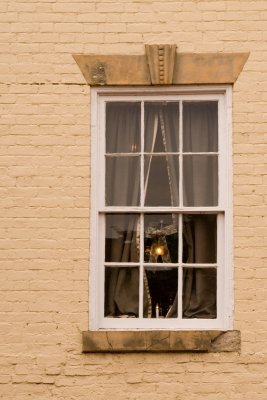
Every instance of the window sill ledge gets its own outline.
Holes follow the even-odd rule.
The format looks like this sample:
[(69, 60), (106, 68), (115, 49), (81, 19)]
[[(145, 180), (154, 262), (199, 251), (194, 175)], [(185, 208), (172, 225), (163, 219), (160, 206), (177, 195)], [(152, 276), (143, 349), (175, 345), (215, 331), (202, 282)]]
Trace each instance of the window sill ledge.
[(240, 331), (235, 330), (231, 331), (218, 331), (209, 331), (85, 331), (82, 336), (83, 348), (83, 353), (121, 353), (144, 352), (233, 352), (239, 352), (241, 345), (241, 338)]

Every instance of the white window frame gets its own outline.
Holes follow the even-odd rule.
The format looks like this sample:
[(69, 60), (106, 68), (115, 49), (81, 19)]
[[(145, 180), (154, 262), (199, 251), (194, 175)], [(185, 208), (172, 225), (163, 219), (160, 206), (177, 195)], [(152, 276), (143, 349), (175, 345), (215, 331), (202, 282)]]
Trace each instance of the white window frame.
[[(233, 257), (232, 248), (233, 244), (232, 225), (232, 99), (232, 85), (213, 85), (207, 86), (194, 86), (142, 87), (99, 87), (91, 88), (91, 191), (90, 246), (89, 285), (89, 330), (219, 330), (228, 330), (233, 328)], [(104, 318), (104, 263), (105, 243), (104, 214), (110, 211), (137, 211), (142, 212), (153, 211), (153, 207), (120, 207), (108, 207), (104, 205), (105, 181), (105, 166), (104, 161), (105, 137), (105, 101), (128, 101), (135, 101), (194, 100), (218, 100), (219, 162), (219, 203), (217, 207), (205, 207), (205, 211), (209, 210), (218, 214), (217, 245), (217, 319), (182, 319), (132, 318)], [(203, 211), (203, 207), (171, 207), (172, 211), (187, 213), (194, 213)], [(169, 207), (161, 207), (161, 212), (171, 212)], [(179, 279), (178, 294), (183, 280)]]

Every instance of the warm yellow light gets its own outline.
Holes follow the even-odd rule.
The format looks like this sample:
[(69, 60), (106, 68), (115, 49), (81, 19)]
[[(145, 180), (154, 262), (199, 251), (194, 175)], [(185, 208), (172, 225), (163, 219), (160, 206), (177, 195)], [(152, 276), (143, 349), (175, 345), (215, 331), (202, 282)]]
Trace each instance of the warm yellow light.
[(158, 255), (163, 255), (164, 254), (164, 250), (163, 247), (159, 246), (155, 248), (155, 253)]

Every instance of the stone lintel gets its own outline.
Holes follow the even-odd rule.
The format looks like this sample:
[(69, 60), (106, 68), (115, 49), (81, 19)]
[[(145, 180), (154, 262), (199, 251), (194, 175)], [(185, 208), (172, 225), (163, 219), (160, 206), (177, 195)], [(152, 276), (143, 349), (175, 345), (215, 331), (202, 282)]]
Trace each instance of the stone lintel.
[(240, 335), (240, 331), (155, 331), (87, 331), (83, 332), (83, 352), (87, 353), (104, 353), (109, 352), (114, 353), (119, 352), (123, 352), (127, 353), (132, 352), (239, 352), (241, 344)]
[(225, 84), (229, 83), (233, 84), (237, 79), (245, 64), (249, 56), (249, 53), (204, 53), (200, 54), (196, 53), (182, 53), (177, 55), (174, 73), (173, 82), (177, 84)]
[[(90, 86), (113, 85), (151, 85), (149, 70), (145, 56), (131, 55), (132, 56), (124, 55), (73, 55), (73, 56), (79, 67), (86, 81)], [(105, 74), (105, 81), (101, 78)], [(101, 68), (101, 72), (98, 70)]]
[[(174, 45), (162, 45), (162, 49), (159, 45), (151, 45), (146, 47), (146, 55), (88, 55), (78, 54), (73, 56), (81, 71), (86, 81), (91, 86), (111, 85), (128, 85), (133, 86), (162, 85), (213, 84), (232, 84), (236, 81), (248, 58), (249, 53), (175, 53), (175, 49)], [(159, 53), (164, 49), (163, 64), (164, 67), (160, 67)]]

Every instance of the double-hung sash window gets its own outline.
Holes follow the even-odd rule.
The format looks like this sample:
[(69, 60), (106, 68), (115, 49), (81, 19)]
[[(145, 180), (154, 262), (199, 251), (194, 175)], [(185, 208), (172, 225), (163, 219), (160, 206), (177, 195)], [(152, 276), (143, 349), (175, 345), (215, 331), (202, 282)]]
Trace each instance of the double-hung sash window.
[(92, 187), (90, 285), (90, 329), (231, 329), (231, 252), (230, 133), (231, 89), (228, 85), (215, 87), (155, 88), (92, 88)]

